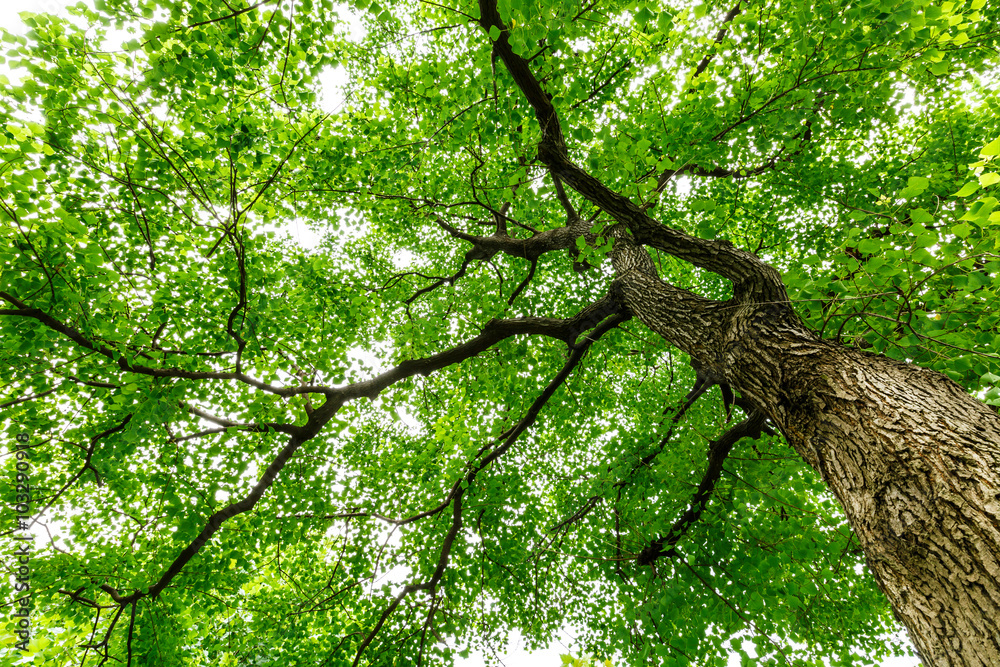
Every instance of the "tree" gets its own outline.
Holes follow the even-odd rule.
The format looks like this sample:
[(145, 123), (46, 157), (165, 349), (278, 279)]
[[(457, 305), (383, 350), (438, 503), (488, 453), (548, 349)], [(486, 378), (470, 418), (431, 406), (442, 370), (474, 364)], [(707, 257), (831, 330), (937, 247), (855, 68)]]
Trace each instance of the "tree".
[[(984, 3), (737, 1), (733, 6), (643, 2), (351, 2), (98, 2), (65, 18), (26, 14), (27, 36), (4, 35), (7, 62), (23, 76), (4, 85), (0, 318), (5, 443), (27, 437), (32, 521), (50, 532), (31, 554), (32, 649), (55, 664), (436, 664), (500, 644), (513, 628), (542, 645), (561, 627), (579, 628), (584, 652), (622, 664), (723, 665), (731, 652), (762, 664), (853, 664), (891, 652), (896, 615), (928, 666), (1000, 665), (1000, 385), (997, 85), (997, 9)], [(347, 73), (346, 100), (324, 111), (316, 81), (336, 67)], [(323, 241), (306, 249), (282, 230), (308, 225)], [(5, 479), (19, 480), (9, 445)]]

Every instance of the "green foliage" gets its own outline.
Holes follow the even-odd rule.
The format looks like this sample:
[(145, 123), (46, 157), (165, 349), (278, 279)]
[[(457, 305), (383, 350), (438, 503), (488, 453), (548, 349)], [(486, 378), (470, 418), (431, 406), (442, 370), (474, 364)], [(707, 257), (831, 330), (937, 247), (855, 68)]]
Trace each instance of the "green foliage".
[[(911, 166), (931, 176), (908, 176), (905, 187), (893, 195), (871, 190), (878, 198), (870, 210), (855, 208), (847, 217), (863, 227), (850, 227), (843, 242), (843, 251), (833, 263), (816, 255), (806, 263), (794, 284), (811, 319), (820, 323), (821, 332), (888, 355), (942, 371), (971, 389), (983, 389), (987, 404), (1000, 405), (994, 385), (1000, 368), (1000, 304), (998, 300), (1000, 259), (999, 214), (994, 212), (996, 185), (1000, 180), (993, 163), (1000, 152), (996, 139), (976, 151), (981, 160), (968, 165), (968, 177), (959, 168), (950, 173), (919, 158)], [(970, 179), (955, 193), (954, 182)], [(818, 269), (821, 279), (809, 279), (809, 273)]]
[[(602, 336), (509, 449), (500, 446), (568, 361), (565, 342), (540, 336), (511, 336), (466, 359), (404, 374), (374, 390), (367, 380), (474, 339), (494, 318), (568, 318), (609, 291), (612, 222), (552, 179), (535, 156), (540, 132), (532, 110), (490, 49), (502, 37), (530, 61), (564, 124), (573, 160), (667, 224), (702, 237), (727, 239), (780, 267), (800, 314), (823, 336), (940, 370), (1000, 406), (1000, 235), (995, 8), (983, 2), (772, 0), (730, 6), (671, 2), (499, 1), (508, 32), (482, 30), (473, 2), (236, 3), (101, 0), (69, 8), (69, 18), (26, 14), (24, 35), (3, 34), (3, 57), (16, 73), (0, 82), (0, 401), (3, 444), (30, 433), (35, 511), (46, 510), (32, 562), (34, 640), (26, 656), (0, 645), (0, 661), (97, 665), (109, 658), (153, 665), (447, 664), (472, 650), (501, 647), (514, 629), (542, 647), (565, 625), (581, 630), (579, 655), (609, 656), (615, 665), (724, 665), (734, 652), (747, 664), (858, 664), (893, 653), (894, 621), (833, 498), (778, 436), (738, 443), (699, 522), (653, 567), (636, 566), (636, 556), (683, 515), (705, 470), (707, 445), (729, 427), (716, 390), (678, 416), (695, 376), (684, 358), (634, 320)], [(470, 246), (469, 234), (527, 240), (567, 226), (568, 208), (592, 224), (562, 248), (532, 258)], [(109, 594), (148, 593), (211, 521), (261, 485), (267, 490), (248, 508), (238, 508), (156, 595), (122, 605)], [(663, 280), (723, 300), (732, 288), (721, 278), (654, 252)], [(324, 102), (319, 83), (334, 70), (348, 75), (336, 104)], [(283, 461), (282, 450), (321, 417), (328, 419)], [(9, 505), (15, 458), (3, 458), (3, 499)]]

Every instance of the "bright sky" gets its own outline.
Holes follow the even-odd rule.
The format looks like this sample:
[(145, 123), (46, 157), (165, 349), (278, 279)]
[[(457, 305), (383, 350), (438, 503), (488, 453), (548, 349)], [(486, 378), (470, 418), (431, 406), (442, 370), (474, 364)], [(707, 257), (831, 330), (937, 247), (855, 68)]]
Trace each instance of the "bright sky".
[[(557, 667), (561, 665), (560, 654), (569, 652), (572, 647), (560, 641), (555, 643), (548, 649), (530, 654), (523, 649), (519, 637), (511, 637), (508, 653), (500, 657), (506, 667)], [(0, 26), (13, 33), (22, 32), (24, 27), (19, 18), (19, 13), (26, 11), (38, 13), (48, 12), (57, 13), (69, 3), (58, 0), (0, 0)], [(916, 658), (899, 658), (885, 661), (880, 667), (919, 667), (920, 663)], [(481, 655), (474, 655), (469, 658), (457, 662), (458, 667), (482, 667), (485, 663)], [(342, 70), (331, 72), (326, 81), (331, 88), (342, 86), (344, 82)], [(343, 99), (338, 91), (331, 91), (328, 95), (327, 106), (339, 106)], [(5, 65), (0, 64), (0, 74), (8, 71)], [(563, 638), (567, 643), (571, 641), (568, 635)], [(730, 663), (734, 666), (738, 664), (738, 659)]]
[(69, 3), (58, 0), (3, 0), (0, 4), (0, 26), (14, 33), (23, 32), (23, 26), (19, 18), (19, 13), (26, 11), (38, 13), (49, 12), (57, 13)]

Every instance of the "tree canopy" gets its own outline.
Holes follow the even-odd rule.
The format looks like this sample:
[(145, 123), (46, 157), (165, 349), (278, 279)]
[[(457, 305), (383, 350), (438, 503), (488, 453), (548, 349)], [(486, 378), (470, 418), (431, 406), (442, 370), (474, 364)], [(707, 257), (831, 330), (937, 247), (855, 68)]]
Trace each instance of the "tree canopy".
[[(726, 665), (732, 653), (751, 665), (863, 665), (894, 652), (897, 624), (834, 494), (771, 420), (676, 341), (668, 342), (621, 303), (621, 275), (638, 262), (657, 274), (698, 325), (702, 304), (733, 305), (741, 258), (756, 255), (779, 271), (794, 313), (823, 340), (942, 372), (988, 405), (1000, 406), (1000, 251), (997, 8), (981, 0), (741, 0), (737, 2), (508, 0), (313, 1), (101, 0), (71, 8), (69, 18), (25, 14), (26, 35), (3, 34), (3, 58), (20, 76), (0, 79), (0, 395), (6, 516), (14, 516), (15, 437), (27, 434), (36, 536), (31, 562), (32, 638), (26, 654), (5, 643), (3, 661), (39, 655), (52, 664), (247, 665), (444, 665), (475, 650), (491, 655), (515, 630), (540, 647), (566, 626), (579, 636), (578, 652), (623, 665)], [(320, 80), (334, 70), (346, 81), (336, 104), (323, 103)], [(290, 232), (302, 227), (321, 240), (308, 246)], [(626, 225), (624, 212), (661, 227)], [(18, 597), (5, 578), (4, 601)]]

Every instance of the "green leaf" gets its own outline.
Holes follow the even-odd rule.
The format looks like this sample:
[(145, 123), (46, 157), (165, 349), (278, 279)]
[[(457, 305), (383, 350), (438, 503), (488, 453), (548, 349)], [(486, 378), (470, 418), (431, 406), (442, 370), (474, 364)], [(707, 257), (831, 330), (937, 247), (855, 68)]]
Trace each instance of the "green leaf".
[(997, 204), (998, 200), (992, 197), (988, 197), (976, 201), (971, 205), (969, 209), (960, 219), (973, 221), (981, 226), (986, 224), (989, 216)]
[(979, 190), (980, 184), (976, 182), (969, 182), (964, 185), (961, 189), (952, 195), (956, 197), (967, 197)]
[(988, 172), (980, 175), (979, 180), (980, 186), (987, 187), (995, 184), (1000, 182), (1000, 173), (994, 172)]
[(951, 231), (960, 238), (967, 238), (970, 234), (972, 230), (971, 226), (965, 223), (959, 223), (951, 227)]
[(990, 157), (1000, 155), (1000, 136), (985, 145), (979, 153), (979, 157)]
[(869, 239), (863, 239), (858, 245), (858, 250), (863, 253), (868, 254), (872, 254), (880, 252), (882, 248), (882, 244), (877, 241)]
[(942, 61), (931, 64), (928, 69), (936, 76), (941, 76), (945, 74), (949, 71), (949, 63), (946, 61)]

